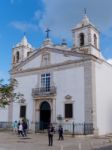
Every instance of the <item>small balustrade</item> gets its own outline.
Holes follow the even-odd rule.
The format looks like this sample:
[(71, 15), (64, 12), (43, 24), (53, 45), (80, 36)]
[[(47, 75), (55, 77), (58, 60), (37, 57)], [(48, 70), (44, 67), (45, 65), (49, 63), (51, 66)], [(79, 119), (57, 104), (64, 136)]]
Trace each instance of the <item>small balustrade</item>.
[(40, 96), (49, 96), (57, 94), (56, 93), (56, 87), (54, 86), (50, 86), (52, 87), (44, 87), (36, 88), (32, 89), (32, 95), (33, 97)]

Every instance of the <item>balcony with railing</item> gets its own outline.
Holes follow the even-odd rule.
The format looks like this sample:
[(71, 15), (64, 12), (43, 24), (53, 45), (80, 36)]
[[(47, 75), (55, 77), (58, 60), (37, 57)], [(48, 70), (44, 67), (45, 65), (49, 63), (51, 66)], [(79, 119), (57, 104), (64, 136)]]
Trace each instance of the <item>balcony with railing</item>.
[(33, 97), (37, 97), (40, 96), (38, 97), (45, 96), (54, 96), (56, 93), (56, 87), (54, 86), (52, 86), (47, 88), (45, 87), (36, 88), (32, 89), (32, 95)]

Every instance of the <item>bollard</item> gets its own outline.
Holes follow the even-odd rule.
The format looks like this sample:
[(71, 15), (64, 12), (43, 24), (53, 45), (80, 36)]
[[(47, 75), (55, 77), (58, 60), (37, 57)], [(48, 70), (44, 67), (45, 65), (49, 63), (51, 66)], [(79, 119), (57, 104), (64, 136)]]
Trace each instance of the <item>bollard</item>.
[(84, 121), (84, 135), (86, 135), (86, 125)]
[(75, 134), (74, 135), (75, 127), (74, 121), (72, 125), (73, 129), (72, 136), (73, 138)]

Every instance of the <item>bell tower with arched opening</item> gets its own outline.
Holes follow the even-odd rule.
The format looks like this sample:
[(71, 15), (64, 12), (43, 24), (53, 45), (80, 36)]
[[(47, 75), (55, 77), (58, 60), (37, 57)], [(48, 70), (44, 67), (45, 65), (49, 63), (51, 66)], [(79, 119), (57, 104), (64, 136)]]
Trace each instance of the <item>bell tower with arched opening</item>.
[(23, 61), (32, 53), (33, 49), (31, 45), (32, 44), (29, 44), (25, 35), (24, 36), (21, 41), (20, 43), (16, 44), (16, 46), (11, 50), (13, 50), (12, 55), (12, 64), (15, 65), (16, 65), (22, 61)]
[(97, 28), (92, 24), (86, 14), (85, 14), (81, 22), (78, 24), (77, 25), (74, 29), (73, 27), (72, 33), (73, 31), (73, 44), (74, 42), (73, 50), (78, 52), (81, 53), (85, 53), (95, 55), (97, 57), (101, 56), (100, 55), (99, 39), (99, 32)]

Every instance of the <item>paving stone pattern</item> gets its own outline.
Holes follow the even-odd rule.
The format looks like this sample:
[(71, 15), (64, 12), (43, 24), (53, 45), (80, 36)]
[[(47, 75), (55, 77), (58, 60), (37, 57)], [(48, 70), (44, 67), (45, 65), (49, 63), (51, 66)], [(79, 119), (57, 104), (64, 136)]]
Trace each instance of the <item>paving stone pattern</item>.
[(102, 137), (84, 136), (75, 136), (74, 138), (70, 136), (65, 136), (63, 141), (58, 141), (58, 135), (54, 135), (54, 137), (53, 146), (48, 146), (48, 138), (47, 134), (33, 134), (35, 133), (28, 134), (28, 136), (26, 138), (20, 137), (15, 133), (9, 132), (0, 132), (0, 150), (110, 150), (110, 149), (102, 149), (102, 147), (104, 148), (107, 146), (112, 149), (112, 138), (111, 136), (107, 137)]

